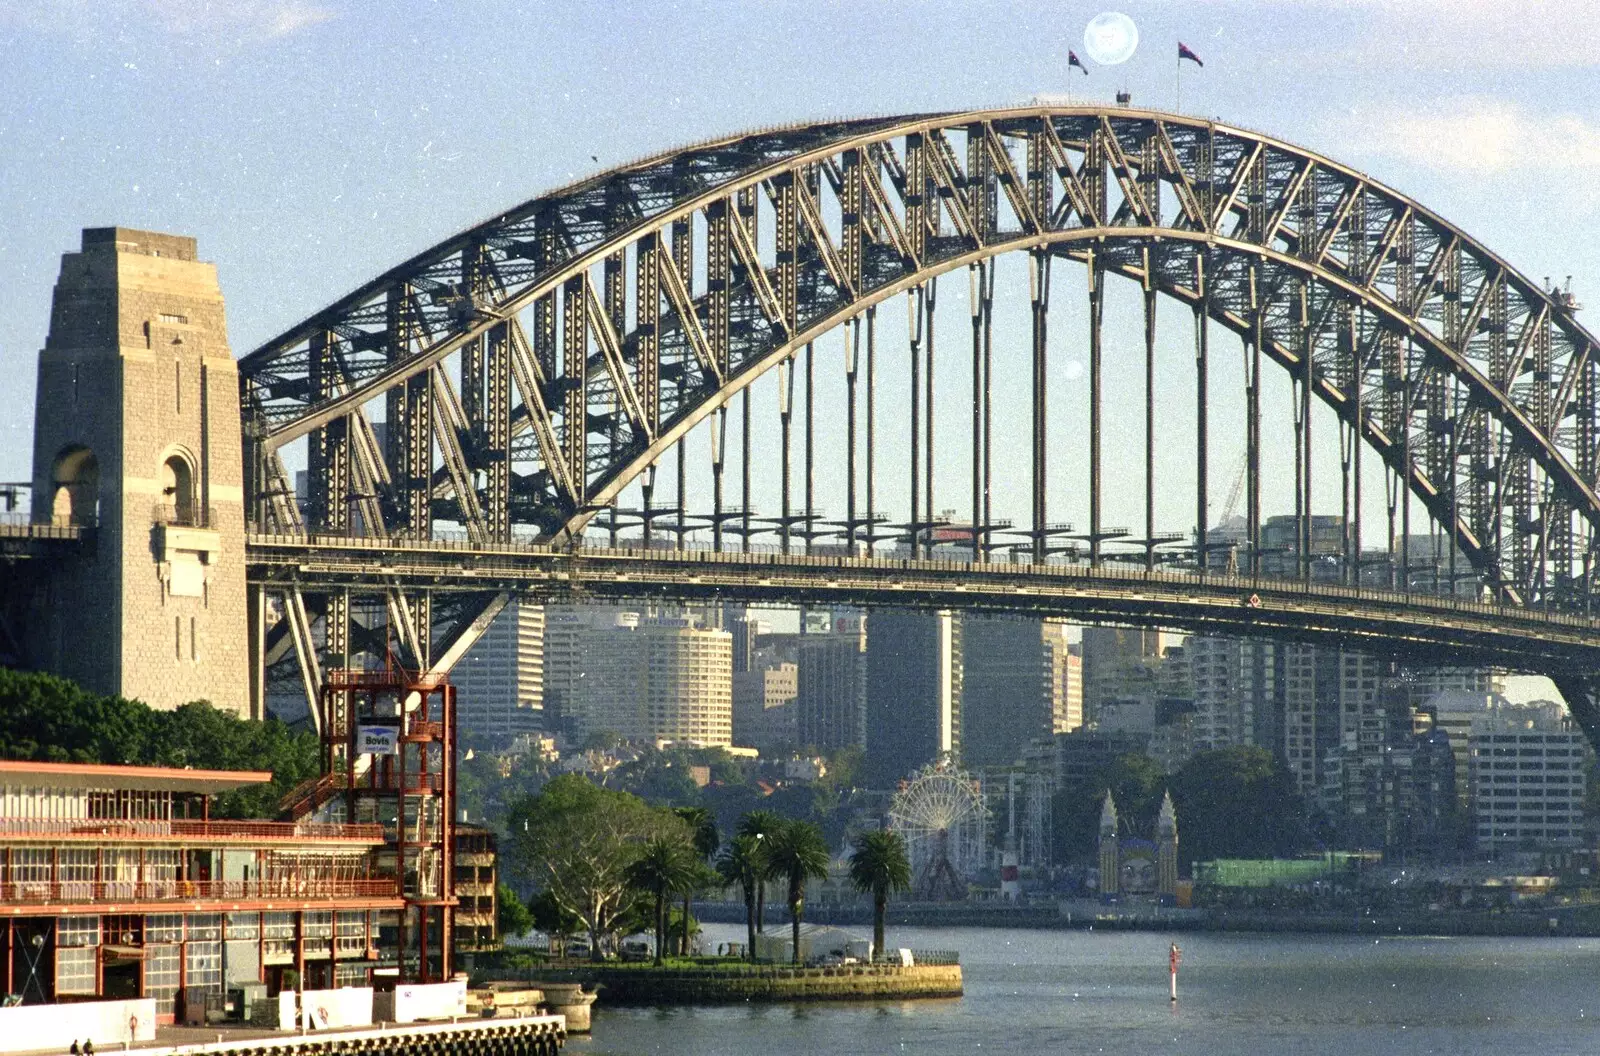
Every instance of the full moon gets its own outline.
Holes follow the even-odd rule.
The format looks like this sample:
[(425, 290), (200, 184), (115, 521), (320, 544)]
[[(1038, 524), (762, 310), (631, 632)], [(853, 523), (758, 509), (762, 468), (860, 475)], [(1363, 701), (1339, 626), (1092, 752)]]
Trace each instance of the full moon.
[(1123, 63), (1133, 56), (1138, 44), (1138, 31), (1133, 19), (1119, 12), (1104, 12), (1097, 15), (1087, 24), (1084, 35), (1084, 44), (1089, 57), (1102, 65), (1114, 65)]

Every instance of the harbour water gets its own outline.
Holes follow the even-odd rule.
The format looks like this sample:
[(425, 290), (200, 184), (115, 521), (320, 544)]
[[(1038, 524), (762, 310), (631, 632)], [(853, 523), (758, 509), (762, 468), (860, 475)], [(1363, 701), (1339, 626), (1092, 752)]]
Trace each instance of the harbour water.
[[(892, 928), (891, 945), (961, 951), (967, 996), (931, 1002), (630, 1009), (597, 1009), (592, 1038), (570, 1040), (568, 1053), (596, 1055), (790, 1056), (835, 1053), (1175, 1053), (1184, 1056), (1336, 1054), (1343, 1056), (1600, 1052), (1600, 939), (1383, 938), (1340, 936)], [(1177, 1006), (1168, 1001), (1167, 950), (1174, 937), (1184, 949)], [(742, 939), (742, 927), (706, 925), (709, 943)]]

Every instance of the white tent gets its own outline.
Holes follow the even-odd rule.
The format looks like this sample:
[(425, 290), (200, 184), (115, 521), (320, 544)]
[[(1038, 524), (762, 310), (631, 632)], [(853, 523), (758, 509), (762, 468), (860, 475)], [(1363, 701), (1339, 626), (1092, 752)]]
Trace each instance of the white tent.
[[(833, 957), (843, 958), (852, 957), (862, 960), (870, 959), (871, 941), (834, 927), (814, 924), (802, 924), (800, 931), (800, 958), (802, 962), (818, 961)], [(791, 962), (793, 958), (792, 926), (785, 925), (772, 927), (756, 936), (755, 950), (756, 960), (781, 963)]]

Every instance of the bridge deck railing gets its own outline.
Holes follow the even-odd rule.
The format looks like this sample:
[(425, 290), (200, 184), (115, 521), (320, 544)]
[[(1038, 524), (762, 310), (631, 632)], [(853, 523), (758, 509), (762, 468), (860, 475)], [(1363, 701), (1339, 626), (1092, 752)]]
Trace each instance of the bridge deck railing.
[(1341, 599), (1509, 620), (1529, 620), (1578, 628), (1600, 628), (1600, 617), (1555, 608), (1523, 606), (1450, 594), (1256, 574), (1250, 575), (1121, 567), (1118, 563), (1097, 565), (1055, 554), (1044, 562), (1014, 560), (980, 563), (967, 556), (914, 557), (904, 554), (830, 552), (785, 552), (774, 544), (755, 544), (748, 549), (717, 550), (690, 540), (681, 548), (668, 539), (648, 547), (640, 545), (609, 546), (586, 543), (558, 545), (527, 540), (485, 544), (462, 535), (439, 535), (426, 539), (403, 536), (351, 536), (310, 533), (303, 535), (251, 533), (250, 542), (257, 545), (379, 551), (389, 554), (448, 551), (478, 558), (492, 558), (497, 555), (635, 560), (663, 559), (689, 563), (768, 567), (824, 568), (954, 572), (985, 568), (1011, 576), (1031, 576), (1173, 586), (1190, 586), (1239, 591), (1241, 605), (1249, 605), (1252, 595), (1264, 592), (1322, 599)]

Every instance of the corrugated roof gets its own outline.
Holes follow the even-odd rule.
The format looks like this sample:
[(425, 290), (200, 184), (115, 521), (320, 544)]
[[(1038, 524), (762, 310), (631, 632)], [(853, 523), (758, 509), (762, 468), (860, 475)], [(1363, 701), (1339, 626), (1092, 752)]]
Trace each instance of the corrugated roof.
[(141, 766), (0, 760), (0, 785), (22, 785), (32, 787), (107, 790), (169, 791), (181, 793), (212, 794), (270, 782), (274, 775), (268, 771), (233, 771)]

